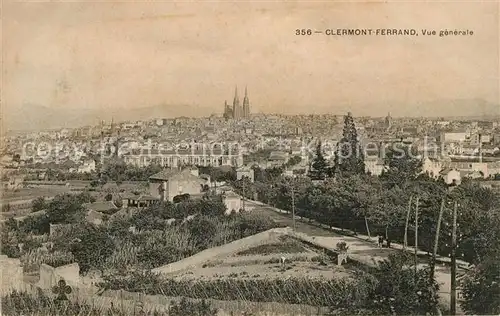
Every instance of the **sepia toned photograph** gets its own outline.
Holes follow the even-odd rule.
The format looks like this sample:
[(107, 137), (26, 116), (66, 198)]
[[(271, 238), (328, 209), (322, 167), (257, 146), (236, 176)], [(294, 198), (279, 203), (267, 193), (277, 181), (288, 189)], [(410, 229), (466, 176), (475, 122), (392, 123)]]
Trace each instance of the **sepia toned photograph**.
[(1, 5), (2, 54), (0, 130), (0, 195), (0, 315), (129, 316), (205, 316), (500, 315), (500, 1), (280, 1), (2, 0)]

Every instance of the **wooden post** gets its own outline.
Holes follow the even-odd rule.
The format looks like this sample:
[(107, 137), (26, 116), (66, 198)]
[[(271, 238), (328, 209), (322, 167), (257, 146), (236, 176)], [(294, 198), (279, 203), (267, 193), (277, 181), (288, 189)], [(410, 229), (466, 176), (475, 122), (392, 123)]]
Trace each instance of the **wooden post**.
[(408, 244), (407, 236), (409, 220), (410, 216), (412, 200), (413, 196), (410, 196), (406, 217), (405, 231), (404, 234), (404, 243), (403, 247), (405, 250)]
[(242, 194), (243, 192), (242, 197), (242, 209), (245, 210), (245, 181), (243, 176), (242, 178), (242, 187), (243, 191)]
[(418, 243), (418, 221), (419, 201), (419, 197), (417, 197), (416, 201), (415, 220), (415, 241), (414, 252), (415, 276), (416, 278), (417, 272), (417, 267), (418, 259), (417, 261)]
[(124, 313), (123, 294), (123, 289), (120, 290), (120, 296), (121, 308), (123, 315)]
[(430, 277), (431, 283), (434, 278), (434, 274), (438, 247), (441, 223), (444, 210), (445, 202), (445, 198), (443, 198), (442, 201), (440, 210), (437, 223), (436, 232), (433, 251), (431, 264), (430, 268), (431, 268), (430, 273)]
[(369, 240), (371, 239), (371, 236), (369, 228), (369, 224), (368, 223), (366, 215), (364, 218), (365, 222), (365, 224)]
[(450, 301), (450, 315), (456, 315), (456, 254), (457, 232), (457, 202), (455, 202), (453, 212), (452, 240), (451, 249), (451, 287), (450, 296), (451, 294)]
[(294, 190), (293, 185), (291, 189), (292, 206), (292, 213), (293, 227), (293, 231), (296, 231), (295, 213), (295, 201)]

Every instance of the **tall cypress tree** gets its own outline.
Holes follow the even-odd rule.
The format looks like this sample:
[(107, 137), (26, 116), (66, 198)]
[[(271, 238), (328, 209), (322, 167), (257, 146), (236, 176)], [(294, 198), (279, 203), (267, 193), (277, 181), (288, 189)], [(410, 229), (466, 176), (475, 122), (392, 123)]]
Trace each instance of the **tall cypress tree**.
[(344, 118), (343, 136), (341, 140), (338, 144), (335, 156), (335, 171), (337, 175), (344, 176), (350, 176), (356, 174), (365, 174), (364, 154), (358, 139), (358, 137), (352, 114), (349, 112)]
[(328, 164), (325, 159), (323, 155), (322, 148), (322, 144), (320, 140), (316, 148), (316, 156), (313, 161), (312, 166), (315, 172), (317, 177), (320, 179), (324, 179), (326, 175), (328, 168)]

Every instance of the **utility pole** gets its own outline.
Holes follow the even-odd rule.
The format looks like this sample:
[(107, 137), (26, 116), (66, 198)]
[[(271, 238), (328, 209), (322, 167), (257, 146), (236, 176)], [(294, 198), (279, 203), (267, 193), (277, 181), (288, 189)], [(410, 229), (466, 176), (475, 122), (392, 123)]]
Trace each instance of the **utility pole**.
[(413, 196), (410, 196), (406, 217), (405, 229), (404, 236), (404, 243), (403, 247), (405, 250), (408, 245), (408, 242), (407, 237), (409, 220), (410, 216), (412, 201)]
[(245, 210), (245, 179), (246, 178), (242, 177), (242, 188), (243, 192), (242, 197), (242, 209)]
[(431, 282), (433, 281), (437, 254), (438, 246), (440, 231), (441, 223), (444, 210), (445, 202), (445, 198), (443, 198), (439, 214), (438, 219), (434, 244), (432, 259), (431, 264), (430, 278)]
[(456, 254), (457, 232), (457, 202), (455, 201), (453, 212), (453, 219), (451, 249), (451, 287), (450, 296), (451, 294), (450, 301), (450, 315), (456, 315), (456, 258)]
[(416, 202), (415, 221), (415, 237), (414, 254), (415, 276), (416, 278), (417, 272), (417, 267), (418, 259), (417, 261), (418, 243), (418, 215), (419, 207), (419, 197), (417, 197)]
[(296, 229), (295, 214), (295, 202), (294, 189), (292, 185), (291, 190), (292, 206), (292, 213), (293, 227), (293, 231), (297, 230)]

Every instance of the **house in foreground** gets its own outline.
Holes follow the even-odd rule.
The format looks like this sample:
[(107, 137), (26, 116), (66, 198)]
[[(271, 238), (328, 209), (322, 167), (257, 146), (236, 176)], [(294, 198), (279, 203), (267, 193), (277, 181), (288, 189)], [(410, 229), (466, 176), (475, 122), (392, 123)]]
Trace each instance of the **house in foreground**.
[(168, 201), (173, 202), (175, 197), (179, 195), (183, 195), (187, 194), (192, 195), (198, 195), (203, 192), (204, 189), (207, 184), (207, 180), (199, 177), (199, 173), (197, 168), (187, 168), (183, 170), (175, 169), (166, 169), (154, 175), (149, 178), (149, 192), (150, 196), (160, 201)]

